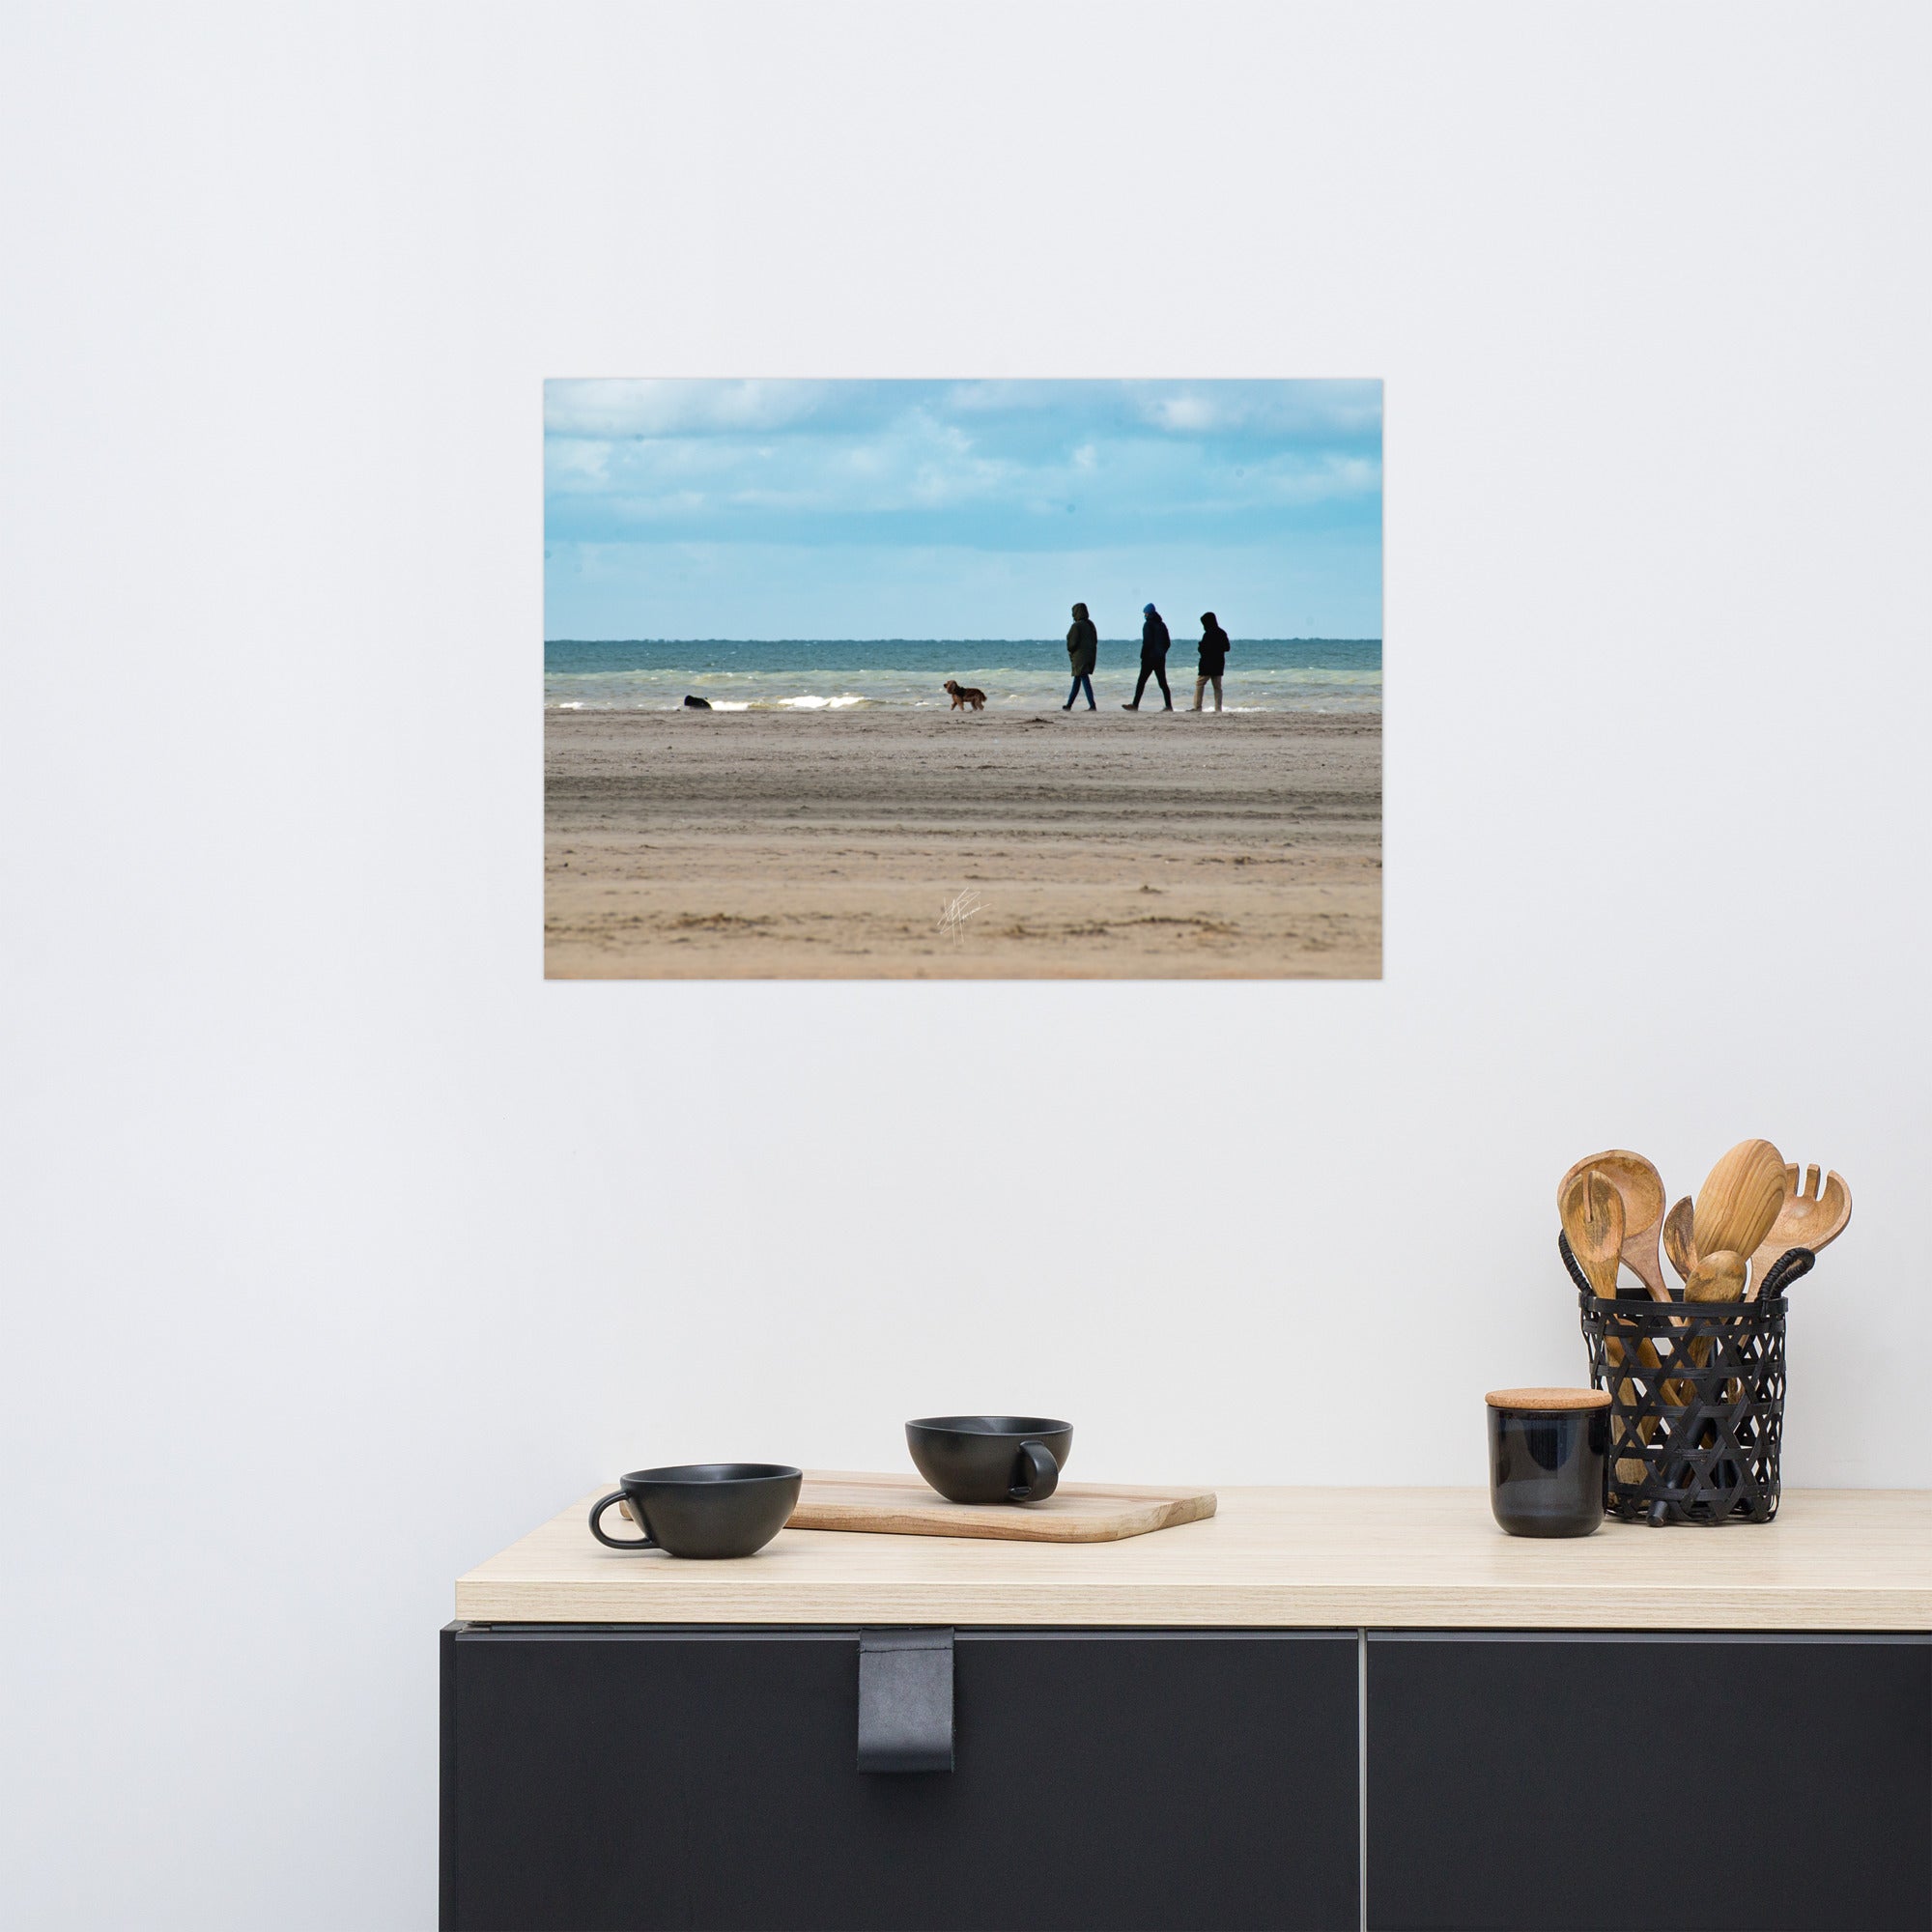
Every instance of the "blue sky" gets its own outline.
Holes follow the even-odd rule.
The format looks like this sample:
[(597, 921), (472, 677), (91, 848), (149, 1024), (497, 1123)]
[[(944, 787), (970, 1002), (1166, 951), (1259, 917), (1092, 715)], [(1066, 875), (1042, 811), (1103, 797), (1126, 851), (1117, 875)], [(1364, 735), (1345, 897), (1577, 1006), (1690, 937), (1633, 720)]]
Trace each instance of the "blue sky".
[(1088, 602), (1105, 637), (1137, 636), (1143, 603), (1156, 602), (1179, 637), (1208, 608), (1236, 637), (1381, 636), (1381, 384), (1373, 381), (1160, 382), (565, 381), (546, 384), (546, 636), (552, 638), (1051, 638), (1065, 632), (1072, 600)]

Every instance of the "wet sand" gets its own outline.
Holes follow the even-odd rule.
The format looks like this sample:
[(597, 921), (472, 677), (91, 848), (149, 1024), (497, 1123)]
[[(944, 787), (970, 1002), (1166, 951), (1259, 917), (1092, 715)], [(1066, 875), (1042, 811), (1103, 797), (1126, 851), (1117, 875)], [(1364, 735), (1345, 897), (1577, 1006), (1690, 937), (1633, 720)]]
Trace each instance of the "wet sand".
[[(971, 978), (975, 979), (1372, 978), (1380, 977), (1380, 721), (1378, 715), (1104, 712), (546, 713), (546, 976), (554, 978)], [(942, 927), (949, 904), (968, 915)]]

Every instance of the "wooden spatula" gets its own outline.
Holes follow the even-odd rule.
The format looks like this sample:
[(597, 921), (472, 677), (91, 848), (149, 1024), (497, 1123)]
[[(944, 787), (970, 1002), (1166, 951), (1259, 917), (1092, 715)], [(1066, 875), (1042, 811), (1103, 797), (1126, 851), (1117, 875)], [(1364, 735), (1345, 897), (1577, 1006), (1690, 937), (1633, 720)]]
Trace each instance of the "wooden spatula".
[(1722, 1250), (1748, 1259), (1768, 1237), (1785, 1195), (1785, 1164), (1774, 1144), (1757, 1138), (1741, 1143), (1725, 1153), (1711, 1171), (1697, 1196), (1693, 1218), (1693, 1239), (1698, 1256), (1711, 1256)]

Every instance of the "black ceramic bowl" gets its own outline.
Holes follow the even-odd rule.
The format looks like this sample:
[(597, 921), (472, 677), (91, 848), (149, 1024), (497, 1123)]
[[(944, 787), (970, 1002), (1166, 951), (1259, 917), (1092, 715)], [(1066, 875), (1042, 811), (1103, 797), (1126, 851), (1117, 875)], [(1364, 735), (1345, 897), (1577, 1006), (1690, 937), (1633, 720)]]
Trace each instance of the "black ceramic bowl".
[(1521, 1537), (1559, 1538), (1588, 1535), (1603, 1523), (1605, 1508), (1609, 1426), (1607, 1390), (1533, 1388), (1497, 1391), (1487, 1396), (1492, 1512), (1503, 1530)]
[[(616, 1549), (659, 1548), (675, 1557), (710, 1559), (749, 1556), (775, 1538), (797, 1504), (803, 1471), (791, 1466), (744, 1462), (670, 1466), (632, 1472), (620, 1478), (620, 1488), (600, 1499), (590, 1512), (589, 1526), (599, 1541)], [(641, 1540), (612, 1538), (600, 1526), (604, 1511), (622, 1500), (642, 1533)]]
[(937, 1492), (954, 1502), (980, 1504), (1040, 1501), (1053, 1494), (1071, 1448), (1072, 1424), (1049, 1418), (1000, 1416), (954, 1416), (918, 1419), (905, 1424), (909, 1452), (918, 1471)]

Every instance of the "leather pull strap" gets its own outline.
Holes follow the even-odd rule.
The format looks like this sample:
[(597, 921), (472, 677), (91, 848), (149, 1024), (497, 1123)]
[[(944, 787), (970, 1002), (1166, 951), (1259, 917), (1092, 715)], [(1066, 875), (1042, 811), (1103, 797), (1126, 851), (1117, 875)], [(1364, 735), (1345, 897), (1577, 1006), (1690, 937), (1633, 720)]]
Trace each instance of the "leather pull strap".
[(953, 1769), (953, 1633), (950, 1628), (862, 1632), (859, 1647), (858, 1771), (872, 1774), (951, 1773)]

